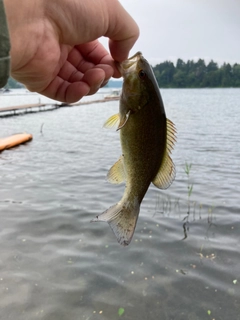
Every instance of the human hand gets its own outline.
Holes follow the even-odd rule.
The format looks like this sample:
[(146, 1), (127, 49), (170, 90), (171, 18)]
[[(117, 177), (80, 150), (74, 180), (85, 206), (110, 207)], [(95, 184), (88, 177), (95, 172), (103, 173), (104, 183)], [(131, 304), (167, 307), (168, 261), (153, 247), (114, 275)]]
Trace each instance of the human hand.
[[(118, 78), (120, 75), (114, 61), (121, 61), (127, 58), (128, 54), (138, 37), (139, 31), (135, 22), (123, 8), (117, 0), (35, 0), (22, 0), (20, 6), (18, 0), (4, 0), (8, 23), (11, 43), (11, 74), (17, 81), (21, 82), (31, 91), (35, 91), (50, 98), (64, 102), (71, 103), (79, 100), (85, 95), (89, 95), (94, 93), (109, 80), (111, 76)], [(109, 45), (111, 56), (97, 39), (102, 36), (109, 37)]]

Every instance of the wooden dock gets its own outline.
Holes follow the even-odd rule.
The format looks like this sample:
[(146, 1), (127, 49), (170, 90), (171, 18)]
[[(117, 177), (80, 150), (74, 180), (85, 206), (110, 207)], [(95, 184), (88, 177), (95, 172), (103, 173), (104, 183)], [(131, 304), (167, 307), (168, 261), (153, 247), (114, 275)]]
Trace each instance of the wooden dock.
[(26, 113), (30, 113), (44, 111), (53, 110), (59, 107), (59, 105), (55, 104), (54, 105), (46, 104), (41, 104), (37, 103), (35, 104), (28, 104), (24, 105), (12, 106), (1, 108), (0, 109), (0, 117), (5, 117), (17, 115)]
[(98, 100), (94, 100), (82, 102), (81, 101), (76, 103), (71, 104), (61, 103), (49, 104), (43, 103), (29, 104), (16, 106), (12, 106), (0, 108), (0, 117), (6, 117), (18, 115), (22, 114), (40, 112), (45, 111), (49, 111), (64, 107), (71, 107), (85, 105), (96, 103), (101, 103), (108, 102), (116, 100), (119, 100), (119, 97), (113, 97), (111, 98), (107, 98)]

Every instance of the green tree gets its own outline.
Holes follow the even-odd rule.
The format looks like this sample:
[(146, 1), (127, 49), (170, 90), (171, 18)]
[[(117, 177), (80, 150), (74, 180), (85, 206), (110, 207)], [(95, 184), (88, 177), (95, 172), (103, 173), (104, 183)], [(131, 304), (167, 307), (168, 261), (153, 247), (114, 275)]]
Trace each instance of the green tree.
[(10, 77), (8, 80), (8, 81), (4, 88), (6, 89), (17, 88), (24, 88), (24, 86), (20, 83), (18, 82), (14, 79)]
[(232, 70), (233, 80), (233, 86), (236, 87), (240, 87), (240, 65), (235, 63), (233, 66)]
[(206, 68), (205, 61), (203, 59), (199, 59), (195, 65), (195, 70), (196, 70), (195, 72), (197, 80), (198, 87), (202, 87), (204, 86), (203, 82), (206, 72)]
[(165, 88), (171, 86), (173, 79), (175, 68), (173, 63), (169, 61), (166, 61), (156, 66), (154, 70), (155, 70), (155, 75), (157, 80), (160, 87)]
[(157, 65), (153, 69), (157, 80), (160, 87), (167, 88), (193, 88), (212, 87), (210, 88), (219, 87), (240, 87), (240, 65), (236, 63), (232, 66), (228, 63), (224, 63), (220, 68), (217, 63), (212, 60), (206, 65), (205, 61), (202, 59), (200, 59), (196, 62), (189, 60), (185, 63), (182, 59), (178, 58), (175, 66), (171, 61), (166, 61)]
[(219, 64), (215, 63), (212, 59), (207, 66), (206, 68), (208, 73), (211, 72), (217, 71), (218, 69), (218, 65)]
[(223, 63), (225, 64), (221, 67), (222, 75), (223, 75), (222, 78), (222, 84), (221, 82), (222, 87), (231, 87), (232, 85), (232, 77), (233, 79), (232, 69), (231, 65), (228, 63), (229, 64)]
[(186, 86), (186, 73), (183, 71), (179, 70), (178, 69), (174, 75), (173, 79), (173, 83), (174, 87), (181, 88), (185, 88)]

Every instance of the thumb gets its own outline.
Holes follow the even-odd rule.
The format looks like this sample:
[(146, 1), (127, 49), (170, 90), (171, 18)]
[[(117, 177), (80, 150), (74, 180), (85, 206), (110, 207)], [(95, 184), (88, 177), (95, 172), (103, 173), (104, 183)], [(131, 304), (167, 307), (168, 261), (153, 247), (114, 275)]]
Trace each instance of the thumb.
[(58, 0), (47, 1), (48, 10), (48, 14), (50, 13), (52, 21), (56, 27), (59, 33), (59, 37), (62, 42), (73, 46), (90, 42), (103, 36), (109, 38), (109, 46), (111, 54), (114, 60), (121, 61), (127, 58), (130, 51), (139, 36), (139, 29), (136, 23), (123, 7), (118, 0), (93, 0), (89, 1), (81, 0), (61, 0), (60, 5)]
[[(128, 58), (129, 52), (132, 48), (139, 36), (139, 30), (138, 26), (134, 20), (122, 6), (117, 0), (117, 4), (110, 0), (111, 3), (108, 7), (109, 20), (108, 29), (105, 36), (109, 38), (109, 48), (113, 59), (120, 62)], [(118, 6), (116, 9), (116, 5)]]

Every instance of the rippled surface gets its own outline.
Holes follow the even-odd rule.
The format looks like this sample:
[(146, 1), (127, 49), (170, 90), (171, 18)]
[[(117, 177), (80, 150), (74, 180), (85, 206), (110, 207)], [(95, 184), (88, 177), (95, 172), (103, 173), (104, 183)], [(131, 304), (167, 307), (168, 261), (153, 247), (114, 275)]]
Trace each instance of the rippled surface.
[[(115, 186), (108, 183), (105, 178), (109, 167), (119, 158), (120, 150), (118, 133), (103, 129), (102, 124), (107, 118), (118, 110), (118, 102), (59, 109), (54, 111), (0, 119), (0, 137), (23, 131), (31, 132), (34, 137), (32, 142), (0, 154), (0, 301), (1, 319), (27, 320), (38, 319), (54, 320), (99, 319), (118, 319), (118, 308), (125, 308), (121, 319), (161, 319), (165, 320), (240, 319), (240, 199), (240, 132), (239, 128), (240, 110), (240, 89), (171, 90), (161, 90), (168, 117), (175, 123), (178, 130), (178, 140), (173, 156), (177, 171), (176, 180), (168, 190), (160, 191), (151, 186), (142, 204), (140, 216), (132, 243), (129, 247), (124, 248), (119, 245), (108, 225), (103, 223), (90, 223), (90, 220), (121, 198), (125, 186)], [(189, 179), (184, 171), (185, 163), (192, 164)], [(192, 184), (194, 189), (188, 200), (188, 187)], [(16, 105), (16, 98), (12, 97), (11, 105)]]

